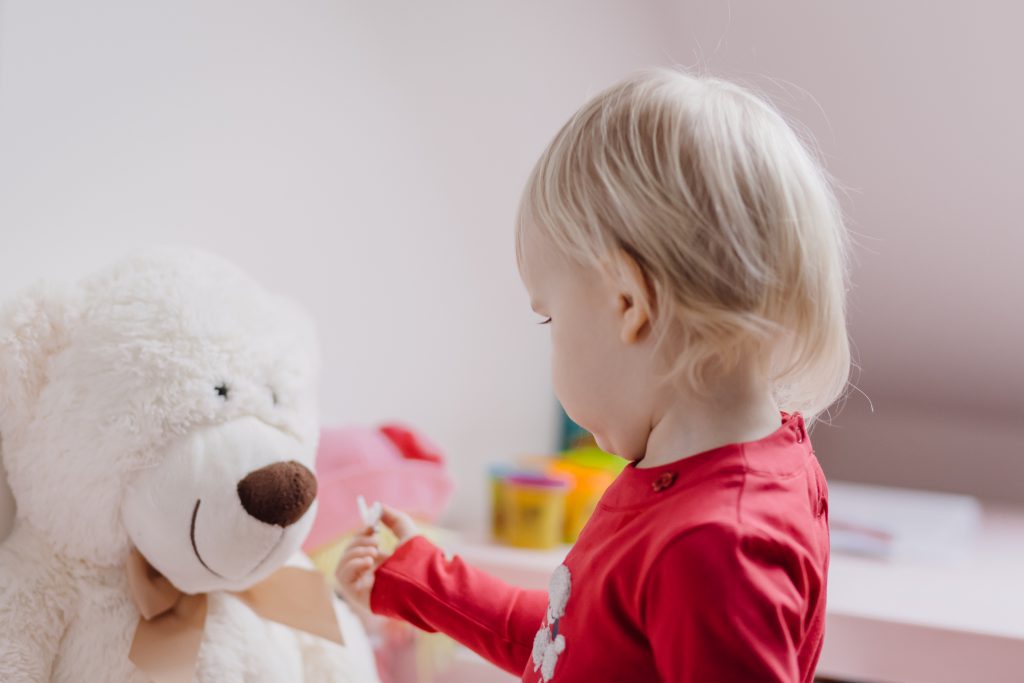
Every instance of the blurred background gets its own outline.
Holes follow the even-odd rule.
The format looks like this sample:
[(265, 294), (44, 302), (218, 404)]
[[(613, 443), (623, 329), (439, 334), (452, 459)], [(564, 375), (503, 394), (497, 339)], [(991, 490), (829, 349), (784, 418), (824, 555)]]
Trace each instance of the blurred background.
[[(1017, 186), (1024, 177), (1023, 97), (1017, 84), (1024, 53), (1014, 34), (1024, 13), (1005, 1), (935, 7), (922, 1), (891, 3), (597, 1), (432, 3), (293, 2), (6, 2), (0, 11), (0, 295), (43, 278), (74, 279), (133, 249), (150, 244), (187, 244), (218, 252), (306, 306), (317, 319), (324, 346), (323, 413), (329, 423), (401, 418), (419, 426), (445, 447), (460, 482), (477, 482), (488, 459), (553, 448), (558, 416), (547, 377), (547, 333), (535, 327), (514, 264), (512, 226), (518, 195), (533, 161), (575, 107), (613, 81), (648, 64), (680, 64), (741, 80), (763, 91), (814, 135), (840, 185), (857, 244), (851, 296), (852, 333), (861, 370), (845, 408), (813, 435), (828, 471), (839, 477), (968, 492), (1024, 503), (1024, 277)], [(459, 485), (452, 515), (470, 522), (482, 504), (480, 486)]]
[(841, 189), (855, 243), (850, 317), (859, 370), (846, 405), (812, 435), (830, 479), (968, 494), (990, 504), (1024, 505), (1024, 240), (1018, 203), (1024, 174), (1022, 6), (1010, 2), (937, 3), (610, 0), (396, 3), (329, 0), (167, 2), (8, 0), (0, 4), (0, 298), (41, 278), (74, 279), (136, 248), (152, 244), (191, 245), (224, 254), (271, 288), (300, 301), (317, 319), (324, 349), (323, 416), (327, 424), (370, 423), (397, 418), (419, 427), (443, 448), (457, 488), (446, 524), (474, 532), (486, 527), (488, 463), (553, 450), (561, 427), (548, 376), (547, 331), (537, 327), (516, 272), (511, 229), (519, 193), (535, 158), (572, 111), (603, 87), (643, 66), (677, 64), (739, 80), (760, 90), (816, 138)]

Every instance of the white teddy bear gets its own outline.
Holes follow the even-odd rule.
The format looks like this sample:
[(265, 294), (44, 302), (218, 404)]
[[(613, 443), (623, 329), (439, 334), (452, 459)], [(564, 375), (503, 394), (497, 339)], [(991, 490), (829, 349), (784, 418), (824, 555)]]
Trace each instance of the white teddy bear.
[[(357, 618), (339, 601), (334, 606), (345, 646), (260, 617), (237, 594), (274, 575), (287, 563), (311, 566), (298, 551), (315, 515), (313, 465), (318, 436), (316, 397), (316, 341), (310, 321), (289, 302), (265, 292), (236, 268), (212, 256), (192, 251), (160, 250), (141, 254), (67, 289), (32, 289), (0, 310), (0, 454), (17, 510), (12, 530), (0, 546), (0, 682), (148, 682), (152, 679), (128, 659), (141, 612), (131, 594), (126, 564), (139, 554), (181, 594), (206, 594), (206, 617), (194, 673), (196, 683), (377, 682), (371, 649)], [(5, 488), (0, 480), (0, 528), (4, 525)]]

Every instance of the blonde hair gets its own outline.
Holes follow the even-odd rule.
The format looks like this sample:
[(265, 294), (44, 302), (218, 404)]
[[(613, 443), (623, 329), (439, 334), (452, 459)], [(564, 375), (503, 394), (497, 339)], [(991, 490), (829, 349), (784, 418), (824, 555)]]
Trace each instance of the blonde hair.
[(707, 387), (711, 366), (732, 367), (743, 360), (757, 359), (771, 379), (781, 408), (815, 417), (842, 395), (849, 375), (850, 357), (845, 311), (847, 235), (836, 198), (820, 162), (771, 104), (741, 87), (723, 80), (664, 69), (646, 71), (609, 88), (582, 107), (560, 131), (539, 159), (524, 190), (517, 228), (517, 250), (527, 225), (541, 230), (560, 251), (581, 262), (615, 269), (623, 252), (637, 261), (653, 293), (655, 331), (659, 345), (673, 349), (673, 372), (682, 372), (695, 387)]

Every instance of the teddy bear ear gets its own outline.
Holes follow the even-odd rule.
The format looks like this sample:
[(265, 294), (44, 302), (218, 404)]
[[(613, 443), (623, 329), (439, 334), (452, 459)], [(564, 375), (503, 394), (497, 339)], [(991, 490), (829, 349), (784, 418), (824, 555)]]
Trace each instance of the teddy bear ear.
[(49, 286), (38, 286), (17, 295), (0, 307), (0, 431), (9, 426), (15, 415), (32, 403), (45, 382), (47, 360), (66, 345), (75, 305), (72, 291)]

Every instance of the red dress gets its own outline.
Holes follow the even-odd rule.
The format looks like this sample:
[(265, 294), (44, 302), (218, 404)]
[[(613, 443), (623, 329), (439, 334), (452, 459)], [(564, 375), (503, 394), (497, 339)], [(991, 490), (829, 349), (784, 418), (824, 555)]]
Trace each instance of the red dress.
[(664, 681), (694, 683), (761, 681), (811, 682), (822, 645), (829, 546), (826, 484), (799, 415), (784, 415), (780, 429), (762, 440), (724, 446), (653, 469), (627, 467), (608, 490), (562, 566), (554, 574), (549, 592), (516, 589), (445, 554), (420, 536), (405, 543), (377, 571), (370, 602), (374, 613), (399, 618), (428, 631), (442, 631), (524, 681), (567, 683)]

